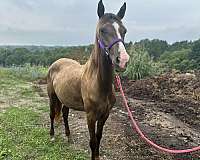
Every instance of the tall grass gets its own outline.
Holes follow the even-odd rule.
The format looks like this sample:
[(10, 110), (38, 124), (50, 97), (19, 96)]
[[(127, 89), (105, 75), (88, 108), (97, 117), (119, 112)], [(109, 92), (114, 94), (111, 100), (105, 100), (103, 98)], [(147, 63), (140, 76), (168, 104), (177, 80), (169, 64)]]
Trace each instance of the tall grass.
[(34, 80), (46, 77), (47, 72), (47, 68), (46, 68), (42, 66), (31, 66), (30, 64), (26, 64), (23, 66), (14, 66), (7, 68), (6, 67), (7, 72), (8, 72), (18, 78), (30, 81), (34, 81)]
[(153, 61), (153, 60), (148, 53), (143, 47), (139, 46), (135, 47), (136, 46), (131, 46), (129, 52), (130, 56), (130, 60), (128, 66), (127, 65), (127, 69), (124, 74), (124, 75), (130, 77), (128, 78), (136, 80), (141, 79), (148, 76), (151, 76), (159, 74), (163, 71), (160, 63), (157, 63)]

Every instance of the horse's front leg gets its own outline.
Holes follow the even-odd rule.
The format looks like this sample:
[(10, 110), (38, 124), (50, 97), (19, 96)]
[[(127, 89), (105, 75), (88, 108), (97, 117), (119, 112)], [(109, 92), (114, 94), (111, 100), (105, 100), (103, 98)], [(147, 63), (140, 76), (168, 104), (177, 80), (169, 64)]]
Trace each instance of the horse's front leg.
[(96, 116), (96, 115), (93, 111), (91, 111), (87, 113), (87, 122), (89, 131), (90, 139), (90, 143), (91, 153), (92, 151), (91, 156), (91, 160), (95, 160), (95, 158), (98, 158), (95, 153), (96, 151), (97, 141), (95, 133)]
[(96, 153), (96, 157), (99, 157), (99, 152), (100, 142), (102, 137), (103, 127), (109, 115), (109, 111), (107, 112), (103, 115), (101, 117), (98, 121), (97, 124), (97, 129), (96, 136), (97, 140)]

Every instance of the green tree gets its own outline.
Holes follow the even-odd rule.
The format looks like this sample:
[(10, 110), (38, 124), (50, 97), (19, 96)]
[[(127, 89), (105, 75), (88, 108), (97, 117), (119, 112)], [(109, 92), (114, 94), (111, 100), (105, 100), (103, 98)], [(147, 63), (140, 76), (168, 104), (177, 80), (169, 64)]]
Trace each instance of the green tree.
[(159, 59), (161, 63), (164, 63), (167, 68), (170, 69), (176, 69), (181, 71), (185, 71), (193, 68), (192, 65), (193, 65), (190, 61), (188, 57), (188, 56), (191, 51), (191, 49), (181, 49), (183, 50), (174, 51), (170, 52), (172, 51), (167, 51), (163, 54), (161, 55), (160, 59)]
[(152, 40), (146, 39), (144, 40), (139, 41), (141, 42), (136, 42), (135, 45), (139, 45), (144, 47), (152, 58), (156, 60), (168, 49), (168, 43), (165, 41), (157, 39)]
[(168, 47), (168, 51), (172, 51), (170, 52), (175, 51), (176, 51), (184, 49), (191, 49), (193, 44), (191, 41), (179, 41), (181, 42), (176, 42), (171, 45)]
[(193, 69), (200, 69), (200, 39), (196, 41), (195, 41), (193, 46), (192, 49), (192, 50), (189, 55), (189, 59), (193, 61)]

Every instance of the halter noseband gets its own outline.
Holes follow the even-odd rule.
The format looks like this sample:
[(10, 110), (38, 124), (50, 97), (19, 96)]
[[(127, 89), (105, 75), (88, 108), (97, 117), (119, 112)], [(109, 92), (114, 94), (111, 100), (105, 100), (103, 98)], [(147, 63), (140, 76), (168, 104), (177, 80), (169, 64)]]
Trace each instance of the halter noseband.
[(117, 38), (113, 40), (112, 43), (111, 43), (107, 46), (105, 46), (104, 42), (99, 39), (98, 38), (99, 47), (104, 50), (107, 56), (109, 56), (109, 52), (110, 50), (116, 43), (121, 42), (124, 44), (124, 41), (121, 39)]

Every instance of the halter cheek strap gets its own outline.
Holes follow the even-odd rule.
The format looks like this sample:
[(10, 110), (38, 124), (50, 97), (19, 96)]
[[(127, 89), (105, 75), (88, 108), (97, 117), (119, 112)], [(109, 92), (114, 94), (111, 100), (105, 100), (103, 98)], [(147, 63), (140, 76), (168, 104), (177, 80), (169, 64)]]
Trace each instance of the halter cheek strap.
[(99, 46), (100, 48), (104, 50), (106, 55), (109, 56), (109, 51), (108, 46), (107, 48), (101, 40), (98, 40)]

